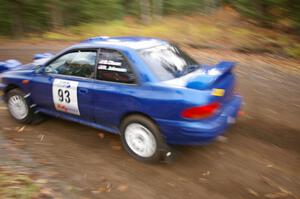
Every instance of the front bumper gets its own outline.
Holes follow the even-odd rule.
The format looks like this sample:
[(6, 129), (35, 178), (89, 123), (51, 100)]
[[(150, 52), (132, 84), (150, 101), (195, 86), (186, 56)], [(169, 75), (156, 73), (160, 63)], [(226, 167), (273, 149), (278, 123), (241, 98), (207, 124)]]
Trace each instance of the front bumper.
[(206, 144), (214, 140), (218, 136), (224, 133), (227, 128), (233, 123), (235, 122), (236, 118), (241, 107), (242, 102), (242, 98), (239, 96), (234, 96), (233, 99), (226, 103), (223, 107), (222, 112), (213, 118), (205, 120), (197, 121), (179, 121), (161, 120), (157, 120), (161, 130), (165, 137), (167, 143), (170, 144), (193, 145), (197, 145)]

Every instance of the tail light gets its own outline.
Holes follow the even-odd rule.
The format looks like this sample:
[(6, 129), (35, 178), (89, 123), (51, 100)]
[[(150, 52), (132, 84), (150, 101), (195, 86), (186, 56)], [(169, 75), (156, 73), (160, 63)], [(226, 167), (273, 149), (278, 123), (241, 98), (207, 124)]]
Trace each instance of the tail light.
[(215, 103), (208, 104), (208, 105), (192, 107), (184, 110), (181, 114), (182, 117), (188, 119), (199, 119), (211, 116), (212, 115), (219, 109), (220, 105), (220, 103), (218, 102), (213, 102)]

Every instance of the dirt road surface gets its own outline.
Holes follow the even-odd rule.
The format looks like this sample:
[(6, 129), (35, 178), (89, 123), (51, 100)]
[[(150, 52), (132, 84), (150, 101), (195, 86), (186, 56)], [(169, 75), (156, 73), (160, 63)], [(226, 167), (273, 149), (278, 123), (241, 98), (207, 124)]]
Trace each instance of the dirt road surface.
[[(201, 51), (187, 50), (202, 63), (212, 64), (222, 60), (233, 60), (239, 62), (236, 72), (238, 77), (238, 92), (243, 96), (245, 101), (244, 110), (245, 114), (228, 132), (225, 139), (213, 143), (207, 146), (189, 147), (175, 147), (177, 152), (177, 159), (169, 164), (147, 165), (134, 160), (125, 153), (121, 146), (119, 137), (89, 127), (59, 119), (51, 118), (40, 124), (24, 126), (15, 122), (9, 115), (4, 103), (0, 102), (0, 165), (6, 165), (10, 156), (3, 143), (10, 146), (16, 154), (25, 153), (16, 163), (37, 169), (48, 178), (47, 183), (64, 198), (123, 198), (134, 199), (149, 198), (165, 199), (169, 198), (218, 199), (267, 198), (300, 198), (300, 76), (299, 61), (273, 58), (260, 55), (249, 55), (208, 50)], [(17, 58), (23, 61), (29, 61), (34, 53), (49, 51), (56, 52), (67, 44), (50, 45), (40, 46), (33, 45), (21, 46), (8, 45), (0, 47), (0, 60), (11, 58)]]

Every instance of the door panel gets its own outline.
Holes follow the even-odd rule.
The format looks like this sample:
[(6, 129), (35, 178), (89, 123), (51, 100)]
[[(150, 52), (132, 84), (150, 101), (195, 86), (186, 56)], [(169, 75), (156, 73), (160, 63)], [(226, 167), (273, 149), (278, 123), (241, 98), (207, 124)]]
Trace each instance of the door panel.
[(94, 112), (95, 122), (96, 122), (110, 128), (115, 128), (119, 126), (119, 122), (123, 114), (130, 111), (135, 110), (139, 110), (139, 104), (135, 97), (138, 91), (138, 87), (134, 85), (129, 85), (116, 83), (96, 81), (94, 85)]
[(96, 122), (104, 125), (110, 128), (114, 128), (118, 127), (120, 119), (123, 113), (125, 113), (131, 110), (137, 110), (138, 103), (134, 97), (139, 87), (136, 81), (137, 79), (127, 58), (121, 51), (111, 49), (107, 49), (101, 48), (99, 54), (99, 59), (98, 63), (96, 67), (96, 78), (94, 86), (94, 117)]
[(31, 96), (33, 100), (33, 101), (38, 107), (48, 109), (54, 109), (53, 99), (52, 92), (52, 83), (53, 79), (51, 76), (47, 76), (43, 74), (36, 74), (34, 78), (30, 81), (31, 87)]
[(97, 49), (74, 49), (65, 53), (51, 61), (44, 67), (40, 74), (36, 74), (36, 78), (33, 78), (32, 87), (32, 96), (34, 101), (38, 106), (38, 108), (46, 109), (50, 111), (57, 111), (57, 113), (62, 115), (67, 114), (75, 118), (93, 121), (93, 110), (92, 112), (93, 104), (93, 98), (91, 90), (94, 82), (94, 75), (97, 56)]
[(89, 79), (83, 79), (79, 78), (58, 76), (52, 75), (53, 76), (42, 75), (38, 75), (38, 77), (33, 79), (32, 88), (32, 97), (35, 104), (40, 108), (51, 110), (55, 110), (59, 113), (66, 113), (71, 115), (77, 118), (80, 118), (91, 121), (93, 120), (92, 109), (93, 111), (93, 103), (92, 88), (95, 80)]

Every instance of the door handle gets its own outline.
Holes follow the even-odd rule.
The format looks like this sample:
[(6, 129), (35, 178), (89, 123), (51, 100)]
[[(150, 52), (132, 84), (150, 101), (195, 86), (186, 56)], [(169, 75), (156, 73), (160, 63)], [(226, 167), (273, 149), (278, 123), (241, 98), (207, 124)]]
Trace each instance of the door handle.
[(88, 89), (84, 88), (80, 88), (79, 91), (80, 94), (87, 94), (88, 93)]

